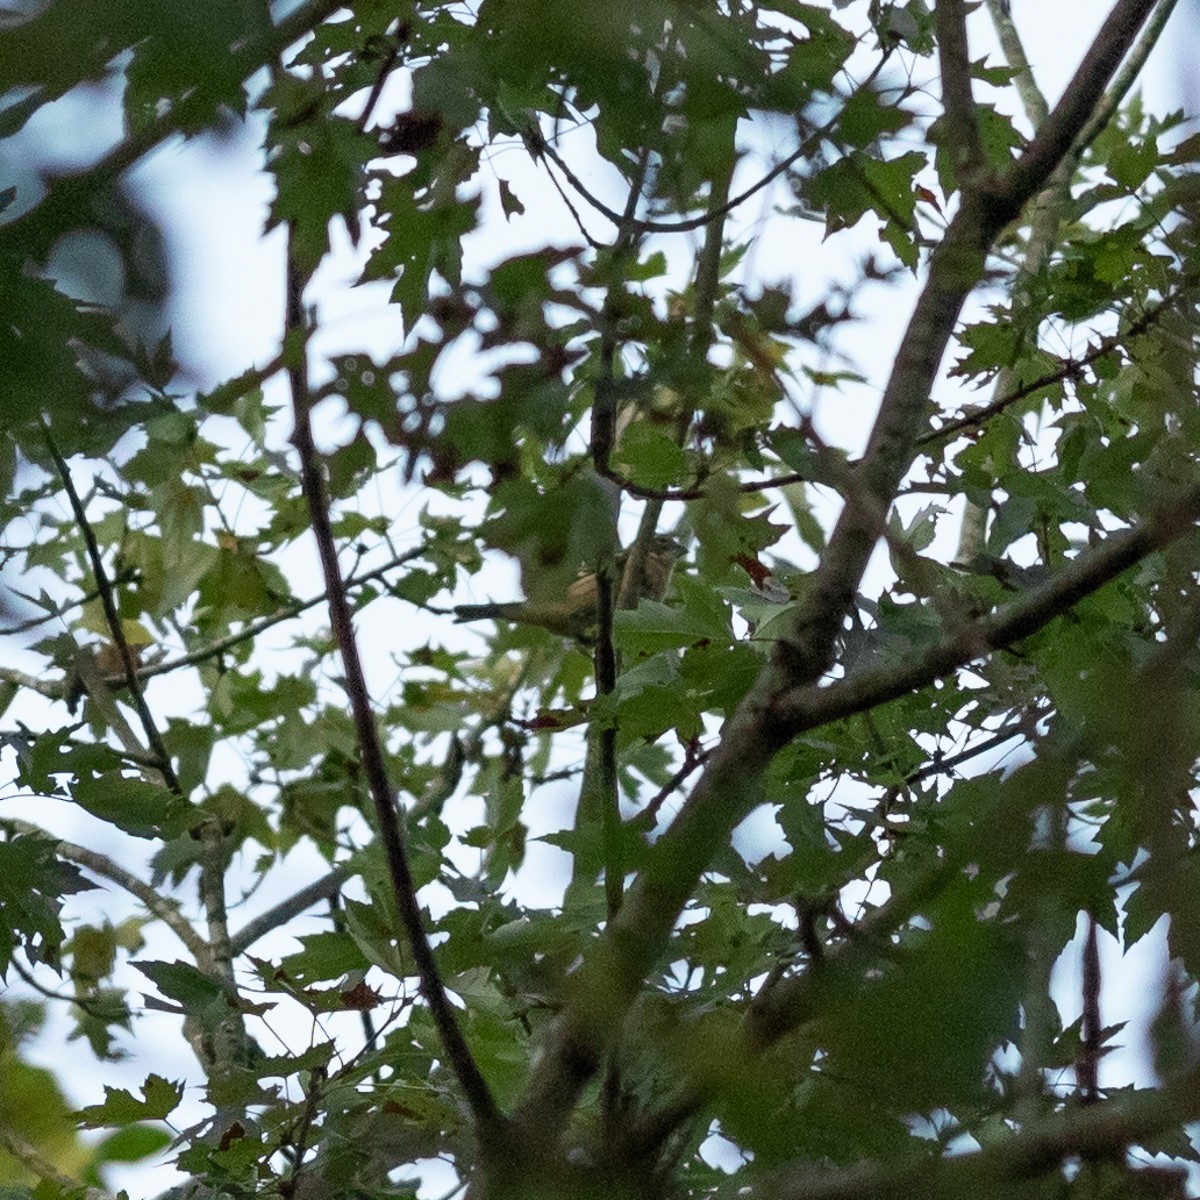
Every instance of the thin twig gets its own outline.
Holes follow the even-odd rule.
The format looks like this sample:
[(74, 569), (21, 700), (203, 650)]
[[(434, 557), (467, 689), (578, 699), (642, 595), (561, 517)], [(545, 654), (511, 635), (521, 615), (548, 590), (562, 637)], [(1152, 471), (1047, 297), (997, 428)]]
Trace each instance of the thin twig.
[[(611, 719), (598, 728), (594, 722), (589, 726), (587, 755), (575, 825), (594, 823), (600, 825), (606, 906), (610, 921), (621, 906), (625, 875), (617, 768), (617, 726)], [(598, 373), (594, 389), (589, 443), (592, 466), (602, 476), (609, 470), (618, 435), (618, 417), (615, 378), (622, 340), (617, 316), (625, 288), (615, 283), (608, 288), (599, 319)], [(615, 691), (620, 665), (613, 638), (614, 613), (627, 580), (633, 580), (629, 561), (622, 579), (615, 578), (611, 555), (596, 564), (597, 637), (593, 650), (596, 697), (609, 697)], [(611, 251), (616, 262), (636, 253), (640, 239), (635, 216), (642, 195), (650, 153), (643, 149), (632, 179)], [(630, 559), (647, 551), (652, 528), (631, 548)], [(607, 1114), (612, 1096), (611, 1075), (603, 1109)]]
[[(249, 624), (243, 629), (172, 659), (138, 668), (136, 673), (139, 679), (167, 674), (179, 669), (209, 660), (283, 622), (326, 601), (326, 592), (306, 599), (292, 602)], [(425, 547), (413, 548), (394, 557), (388, 562), (361, 575), (348, 578), (343, 585), (350, 590), (384, 576), (391, 570), (423, 555)]]
[(14, 970), (24, 983), (45, 998), (56, 1001), (71, 1004), (91, 1016), (107, 1020), (111, 1019), (112, 1013), (104, 1010), (90, 998), (84, 995), (59, 992), (40, 983), (18, 958), (13, 956), (9, 961)]
[[(186, 653), (160, 662), (137, 665), (135, 673), (139, 680), (165, 675), (188, 666), (193, 666), (218, 656), (232, 648), (324, 602), (327, 596), (323, 593), (284, 605), (272, 613), (248, 624), (245, 628)], [(33, 691), (52, 699), (63, 699), (67, 684), (61, 680), (48, 681), (7, 667), (0, 667), (0, 681)], [(383, 576), (392, 570), (422, 555), (425, 547), (414, 547), (378, 567), (346, 580), (346, 589), (353, 589)], [(110, 677), (104, 680), (110, 687), (120, 681)], [(129, 756), (136, 761), (142, 761), (133, 751)]]
[(110, 635), (118, 650), (130, 696), (159, 770), (168, 788), (177, 795), (183, 795), (177, 775), (139, 684), (134, 658), (125, 636), (123, 625), (95, 534), (74, 484), (67, 464), (58, 449), (47, 426), (45, 430), (45, 440), (83, 538), (97, 589), (99, 593)]
[(943, 443), (963, 431), (980, 427), (1021, 400), (1043, 389), (1079, 376), (1084, 369), (1122, 347), (1124, 342), (1145, 332), (1186, 293), (1190, 280), (1150, 307), (1124, 331), (1100, 339), (1094, 348), (1080, 358), (1067, 360), (1060, 368), (1014, 388), (973, 412), (949, 422), (916, 438), (917, 447)]
[(1081, 987), (1082, 1005), (1080, 1043), (1076, 1059), (1076, 1081), (1083, 1104), (1096, 1104), (1101, 1098), (1099, 1083), (1099, 1066), (1103, 1051), (1103, 1031), (1100, 1006), (1102, 982), (1098, 940), (1098, 925), (1094, 913), (1088, 911), (1085, 916), (1086, 923), (1082, 957)]
[[(611, 208), (592, 193), (575, 174), (537, 127), (527, 123), (523, 127), (508, 110), (502, 110), (511, 123), (519, 129), (530, 153), (535, 159), (543, 155), (556, 165), (576, 192), (594, 209), (619, 228), (626, 228), (635, 234), (688, 232), (705, 226), (728, 215), (783, 174), (798, 161), (813, 154), (822, 141), (835, 129), (841, 118), (839, 112), (823, 125), (812, 131), (797, 149), (736, 196), (719, 202), (697, 217), (671, 221), (641, 218), (628, 222), (624, 215)], [(858, 90), (867, 89), (883, 69), (892, 51), (886, 48), (881, 58)]]
[(631, 818), (629, 824), (642, 828), (653, 828), (659, 811), (668, 798), (676, 792), (689, 776), (707, 760), (710, 751), (698, 749), (697, 743), (693, 740), (686, 748), (683, 762), (673, 775), (647, 803), (644, 809)]
[[(77, 598), (69, 602), (55, 606), (48, 612), (0, 629), (0, 637), (15, 636), (62, 617), (72, 610), (83, 606), (100, 596), (100, 589), (93, 589), (82, 594)], [(135, 573), (130, 569), (125, 569), (113, 577), (114, 586), (131, 581)]]
[(301, 479), (325, 581), (331, 626), (341, 654), (363, 766), (368, 781), (397, 906), (417, 968), (421, 989), (451, 1068), (459, 1082), (476, 1121), (481, 1139), (488, 1153), (502, 1145), (505, 1124), (489, 1088), (472, 1055), (447, 994), (425, 928), (378, 731), (373, 714), (338, 559), (325, 488), (311, 424), (311, 402), (306, 365), (307, 331), (302, 298), (308, 275), (297, 262), (293, 229), (289, 229), (286, 336), (294, 342), (288, 368), (295, 420), (293, 441), (301, 461)]

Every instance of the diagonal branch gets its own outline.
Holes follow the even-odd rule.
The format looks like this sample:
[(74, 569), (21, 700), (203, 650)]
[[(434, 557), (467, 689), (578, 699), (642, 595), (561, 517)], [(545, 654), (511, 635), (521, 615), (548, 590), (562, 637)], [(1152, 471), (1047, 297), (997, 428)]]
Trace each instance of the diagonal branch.
[(1004, 200), (1018, 210), (1039, 190), (1091, 120), (1109, 83), (1158, 0), (1117, 0), (1059, 102), (1039, 128), (1035, 137), (999, 186)]
[[(94, 194), (116, 181), (122, 174), (161, 143), (182, 130), (194, 132), (198, 116), (212, 103), (200, 90), (183, 97), (168, 113), (156, 118), (111, 149), (81, 175), (58, 179), (41, 203), (4, 227), (9, 250), (39, 260), (62, 232), (64, 220), (68, 214), (88, 211), (82, 198)], [(342, 0), (307, 0), (261, 35), (250, 38), (231, 53), (245, 79), (275, 60), (287, 47), (346, 6)]]
[(919, 689), (985, 655), (1028, 637), (1155, 551), (1190, 532), (1200, 518), (1200, 484), (1182, 492), (1157, 509), (1139, 525), (1110, 536), (1102, 544), (1075, 559), (1044, 584), (1028, 590), (994, 614), (952, 636), (921, 655), (918, 660), (847, 678), (824, 688), (810, 683), (779, 694), (773, 707), (776, 718), (786, 724), (790, 738), (839, 718), (866, 710)]
[(56, 839), (54, 835), (36, 825), (16, 819), (5, 819), (3, 823), (21, 833), (55, 841), (55, 852), (61, 857), (113, 882), (142, 902), (150, 913), (172, 930), (189, 951), (198, 967), (206, 969), (210, 960), (208, 945), (180, 912), (177, 902), (165, 896), (160, 890), (150, 886), (106, 855), (68, 841)]
[[(915, 440), (918, 446), (941, 445), (967, 430), (980, 428), (1015, 404), (1041, 390), (1078, 377), (1084, 369), (1118, 350), (1131, 339), (1144, 333), (1186, 296), (1194, 283), (1194, 279), (1185, 279), (1179, 288), (1174, 289), (1156, 303), (1150, 306), (1131, 324), (1117, 333), (1100, 338), (1084, 356), (1065, 360), (1060, 368), (1042, 375), (1028, 382), (1014, 383), (1010, 389), (998, 388), (1001, 393), (988, 403), (921, 435)], [(1011, 379), (1012, 371), (1001, 372)]]
[[(983, 276), (986, 254), (996, 236), (1046, 180), (1088, 119), (1091, 109), (1152, 6), (1152, 0), (1120, 0), (1072, 84), (1091, 98), (1087, 107), (1066, 98), (1049, 122), (1054, 135), (1038, 142), (1038, 152), (984, 194), (967, 192), (930, 264), (929, 275), (903, 339), (853, 491), (839, 517), (806, 601), (756, 682), (729, 720), (700, 780), (670, 827), (652, 848), (621, 909), (575, 974), (573, 998), (549, 1030), (515, 1117), (525, 1133), (545, 1139), (560, 1132), (648, 975), (668, 946), (672, 930), (703, 871), (739, 821), (759, 800), (764, 773), (775, 754), (819, 711), (814, 685), (832, 662), (834, 644), (886, 522), (886, 514), (915, 453), (915, 441), (929, 420), (929, 392), (965, 299)], [(990, 641), (976, 629), (971, 644), (945, 656), (938, 673), (987, 650)], [(1041, 624), (1022, 608), (1007, 630), (1014, 639)], [(921, 684), (918, 670), (897, 683), (896, 695)], [(994, 639), (1001, 628), (983, 627)]]
[(117, 609), (112, 585), (108, 578), (96, 537), (66, 463), (53, 441), (47, 427), (45, 434), (46, 443), (84, 540), (96, 587), (99, 593), (109, 632), (118, 651), (131, 699), (164, 782), (171, 791), (182, 797), (183, 793), (169, 756), (139, 683), (133, 656), (124, 634), (124, 627)]
[[(39, 1149), (27, 1141), (6, 1123), (0, 1126), (0, 1149), (6, 1152), (23, 1167), (43, 1181), (52, 1184), (60, 1194), (79, 1195), (84, 1187), (76, 1180), (60, 1171), (55, 1165), (43, 1156)], [(18, 1195), (31, 1194), (29, 1189), (13, 1187), (4, 1189)]]
[(316, 903), (337, 896), (351, 873), (347, 866), (339, 865), (311, 884), (298, 891), (248, 923), (230, 939), (231, 954), (236, 957), (248, 950), (253, 944), (272, 930), (288, 922)]
[[(268, 629), (293, 618), (327, 600), (327, 592), (322, 592), (317, 595), (285, 604), (275, 611), (246, 625), (243, 629), (171, 659), (139, 667), (136, 672), (139, 680), (166, 674), (187, 666), (195, 665), (217, 656), (243, 642), (251, 640)], [(351, 589), (383, 577), (392, 570), (422, 555), (425, 549), (423, 545), (394, 556), (387, 562), (360, 575), (352, 576), (344, 581), (344, 588)]]
[(308, 278), (296, 259), (293, 230), (289, 229), (286, 335), (295, 425), (292, 439), (301, 460), (301, 480), (324, 577), (331, 626), (342, 657), (352, 714), (397, 906), (417, 968), (421, 989), (450, 1065), (466, 1097), (486, 1151), (494, 1151), (502, 1144), (504, 1121), (459, 1026), (424, 927), (417, 891), (408, 860), (404, 837), (369, 696), (330, 521), (328, 500), (311, 424), (311, 403), (306, 364), (307, 334), (302, 295)]

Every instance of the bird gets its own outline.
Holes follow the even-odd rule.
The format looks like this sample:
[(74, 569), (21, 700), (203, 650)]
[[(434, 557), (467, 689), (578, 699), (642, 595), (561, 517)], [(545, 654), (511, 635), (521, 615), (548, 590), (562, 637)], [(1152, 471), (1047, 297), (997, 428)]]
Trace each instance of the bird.
[[(581, 574), (569, 584), (561, 598), (555, 598), (461, 605), (454, 608), (456, 623), (487, 619), (501, 620), (543, 628), (566, 637), (584, 638), (597, 624), (598, 585), (595, 572), (589, 571)], [(661, 600), (666, 592), (672, 569), (683, 551), (679, 541), (670, 535), (660, 534), (653, 537), (641, 565), (639, 576), (629, 593), (639, 599)], [(630, 551), (626, 549), (614, 561), (614, 600), (620, 591)]]

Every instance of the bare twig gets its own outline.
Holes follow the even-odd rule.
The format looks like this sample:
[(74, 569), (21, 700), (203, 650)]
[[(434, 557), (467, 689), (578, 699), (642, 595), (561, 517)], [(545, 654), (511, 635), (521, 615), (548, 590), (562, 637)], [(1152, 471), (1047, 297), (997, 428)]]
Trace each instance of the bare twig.
[[(318, 595), (286, 604), (274, 612), (249, 623), (245, 628), (171, 659), (136, 666), (136, 676), (140, 680), (168, 674), (180, 669), (207, 661), (324, 602), (327, 596), (323, 592)], [(0, 681), (33, 691), (52, 699), (62, 699), (68, 686), (61, 680), (48, 681), (10, 668), (0, 667)], [(346, 589), (352, 589), (384, 576), (393, 569), (421, 556), (424, 547), (415, 547), (394, 557), (380, 566), (346, 580)], [(111, 686), (119, 681), (108, 677), (104, 682)]]
[[(61, 605), (56, 605), (48, 612), (0, 629), (0, 637), (13, 636), (30, 630), (64, 616), (69, 612), (86, 604), (100, 596), (98, 588), (82, 593), (77, 599)], [(132, 579), (132, 571), (126, 570), (114, 576), (112, 583), (117, 586)]]
[(644, 809), (631, 818), (629, 824), (641, 828), (652, 829), (655, 825), (658, 813), (663, 805), (707, 759), (708, 751), (700, 749), (697, 742), (693, 741), (686, 748), (683, 762), (673, 775), (647, 803)]
[[(281, 623), (286, 621), (326, 601), (326, 592), (306, 599), (289, 603), (272, 613), (248, 624), (245, 628), (180, 656), (158, 663), (137, 668), (137, 678), (142, 679), (170, 673), (181, 668), (209, 660)], [(347, 579), (343, 585), (349, 590), (384, 576), (393, 569), (421, 556), (425, 547), (414, 547), (372, 570)]]
[[(624, 865), (617, 772), (617, 728), (611, 719), (601, 727), (594, 723), (589, 726), (586, 758), (575, 822), (577, 828), (600, 829), (607, 911), (610, 918), (619, 910), (624, 888)], [(593, 467), (601, 477), (608, 472), (617, 441), (619, 424), (615, 382), (621, 343), (618, 314), (625, 289), (619, 283), (609, 286), (599, 318), (598, 372), (594, 390), (589, 442)], [(613, 616), (626, 580), (632, 580), (632, 563), (627, 563), (623, 579), (616, 579), (611, 558), (595, 563), (597, 630), (593, 659), (597, 698), (612, 695), (620, 667), (613, 640)], [(611, 251), (616, 260), (636, 254), (639, 238), (635, 216), (642, 194), (650, 154), (644, 149), (632, 178)], [(652, 528), (630, 550), (630, 558), (647, 551)], [(575, 874), (580, 875), (581, 860), (575, 859)], [(616, 513), (611, 524), (615, 532)]]
[(103, 1018), (112, 1014), (105, 1014), (101, 1007), (94, 1002), (92, 998), (78, 993), (74, 994), (59, 992), (40, 983), (33, 974), (17, 957), (13, 956), (9, 961), (13, 969), (26, 985), (45, 998), (59, 1002), (73, 1005), (85, 1013)]
[[(810, 133), (796, 149), (744, 190), (731, 198), (724, 198), (709, 206), (704, 213), (696, 217), (672, 221), (638, 218), (628, 221), (624, 215), (608, 206), (588, 189), (536, 127), (527, 122), (523, 125), (505, 110), (505, 114), (516, 127), (523, 130), (523, 138), (529, 151), (534, 158), (543, 156), (555, 164), (579, 196), (592, 208), (619, 228), (625, 228), (636, 234), (686, 232), (698, 229), (723, 218), (768, 186), (798, 162), (812, 155), (823, 140), (831, 134), (840, 120), (840, 113)], [(860, 88), (869, 88), (882, 70), (890, 55), (890, 50), (885, 53)]]

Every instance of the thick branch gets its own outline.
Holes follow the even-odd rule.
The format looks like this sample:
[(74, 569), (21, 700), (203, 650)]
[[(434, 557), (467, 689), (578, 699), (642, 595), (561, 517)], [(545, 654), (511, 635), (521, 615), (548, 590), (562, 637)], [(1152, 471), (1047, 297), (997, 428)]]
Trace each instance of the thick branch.
[[(210, 957), (210, 974), (226, 988), (230, 997), (236, 995), (237, 988), (233, 967), (233, 954), (229, 930), (225, 890), (226, 851), (220, 819), (212, 814), (204, 818), (197, 831), (201, 847), (199, 893), (208, 928)], [(239, 1008), (230, 1004), (216, 1024), (211, 1041), (204, 1040), (204, 1046), (211, 1046), (212, 1058), (205, 1064), (210, 1074), (218, 1079), (246, 1060), (247, 1038), (243, 1015)]]
[(937, 36), (947, 150), (953, 162), (960, 187), (969, 188), (986, 168), (975, 112), (963, 0), (937, 0), (936, 9)]
[[(821, 714), (815, 683), (831, 664), (833, 647), (930, 412), (929, 393), (965, 298), (983, 276), (985, 255), (999, 230), (1044, 183), (1073, 141), (1152, 4), (1147, 0), (1120, 0), (1072, 84), (1091, 96), (1086, 108), (1066, 98), (1047, 123), (1055, 131), (987, 197), (969, 191), (931, 262), (929, 276), (901, 345), (853, 491), (841, 513), (805, 603), (769, 663), (729, 721), (701, 779), (669, 829), (655, 845), (621, 909), (574, 977), (574, 996), (552, 1028), (517, 1113), (527, 1134), (547, 1137), (560, 1131), (650, 970), (666, 948), (675, 923), (699, 877), (740, 819), (758, 802), (763, 774), (774, 755), (810, 719), (830, 720), (832, 715)], [(988, 650), (1001, 628), (988, 622), (945, 656), (927, 680), (918, 669), (897, 680), (894, 697)], [(1055, 613), (1039, 614), (1018, 603), (1007, 627), (1011, 641), (1030, 632)], [(1111, 539), (1131, 550), (1126, 566), (1155, 546), (1137, 547), (1140, 530), (1130, 538)], [(1184, 520), (1193, 519), (1197, 498), (1193, 495)], [(1064, 595), (1056, 613), (1074, 601)], [(1078, 568), (1062, 574), (1075, 579)]]
[(1004, 200), (1014, 215), (1043, 185), (1092, 118), (1108, 84), (1158, 0), (1117, 0), (1059, 102), (1049, 114), (1033, 140), (1001, 185)]
[[(679, 815), (655, 845), (644, 870), (628, 892), (620, 914), (576, 976), (577, 997), (559, 1021), (518, 1118), (550, 1124), (572, 1105), (594, 1070), (596, 1060), (644, 978), (665, 949), (670, 932), (695, 882), (729, 832), (759, 801), (758, 780), (776, 750), (795, 735), (908, 694), (988, 653), (1032, 634), (1151, 553), (1193, 529), (1200, 512), (1199, 485), (1159, 509), (1144, 524), (1114, 536), (991, 617), (950, 638), (917, 661), (847, 679), (824, 688), (809, 684), (743, 705), (728, 724), (705, 773)], [(807, 974), (773, 988), (770, 1003), (756, 1013), (751, 1045), (761, 1050), (794, 1027), (813, 1006), (800, 998), (815, 986)]]

